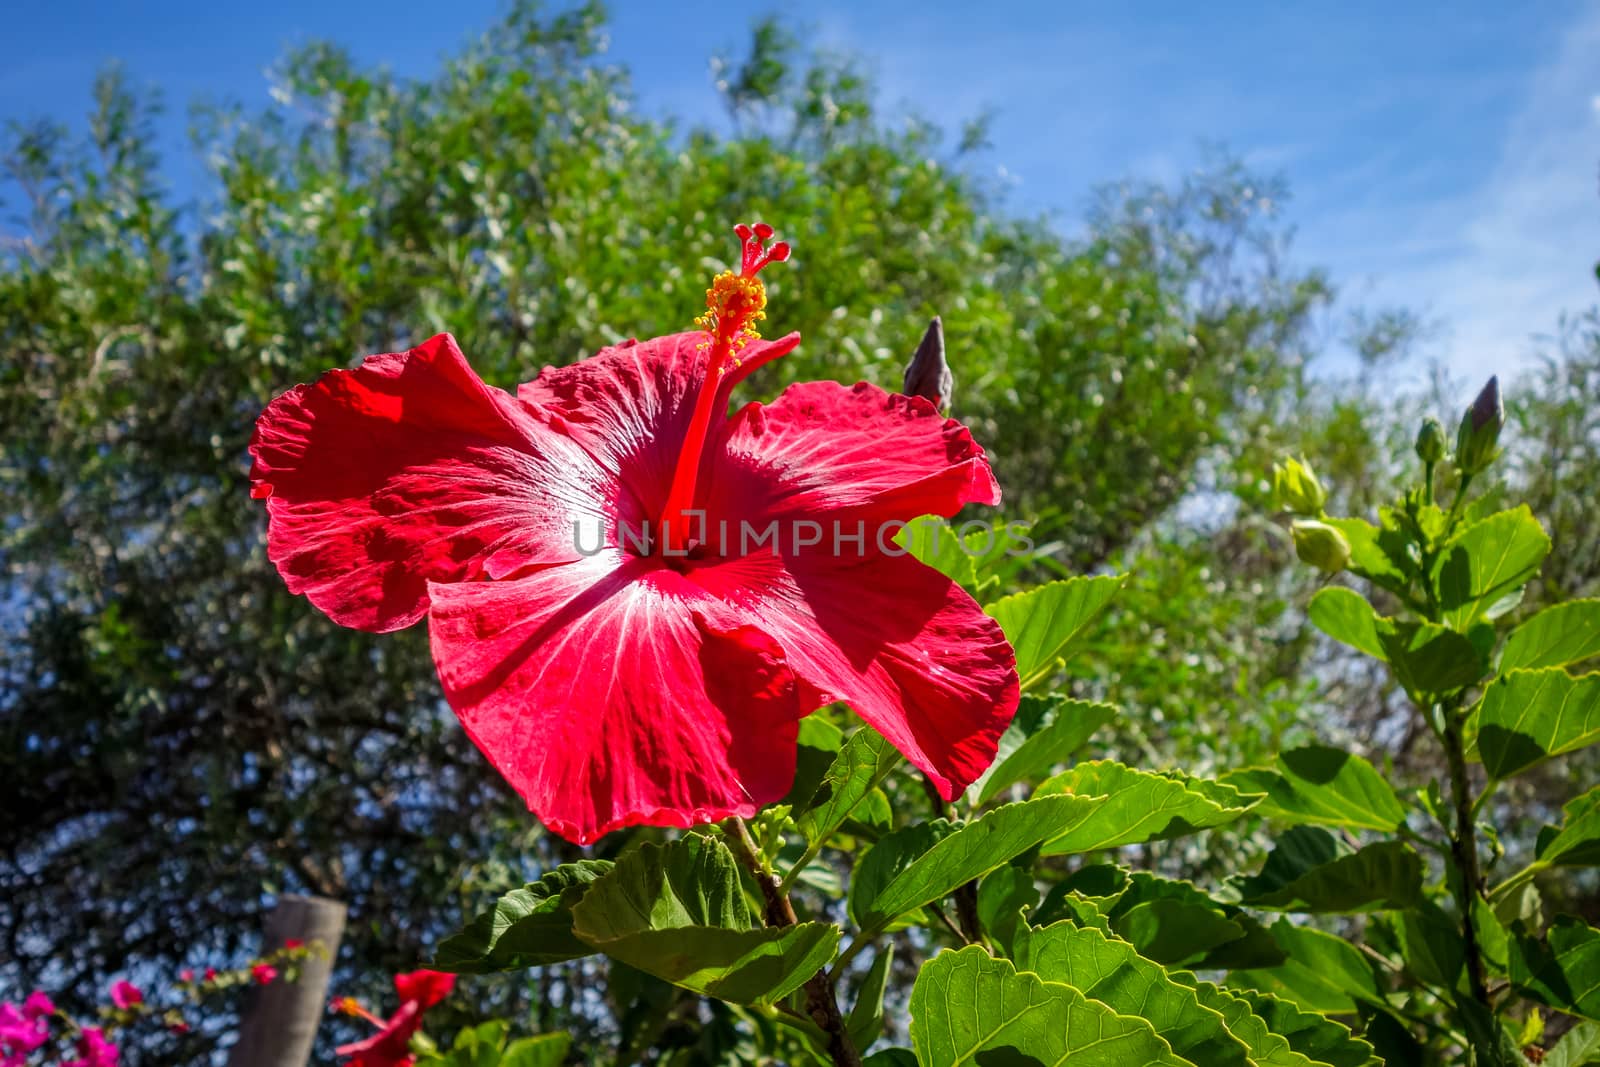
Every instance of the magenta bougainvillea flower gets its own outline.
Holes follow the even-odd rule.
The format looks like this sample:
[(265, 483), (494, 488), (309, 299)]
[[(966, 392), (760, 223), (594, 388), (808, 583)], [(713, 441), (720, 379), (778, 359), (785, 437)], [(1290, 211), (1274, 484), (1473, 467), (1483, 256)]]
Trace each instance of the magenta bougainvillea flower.
[(35, 1010), (38, 1005), (34, 998), (43, 994), (32, 994), (21, 1008), (10, 1002), (0, 1003), (0, 1067), (19, 1067), (27, 1062), (28, 1055), (45, 1043), (49, 1036), (48, 1016), (54, 1007), (42, 1012)]
[(770, 404), (750, 403), (729, 415), (730, 392), (754, 369), (795, 349), (799, 336), (759, 340), (767, 295), (757, 272), (790, 251), (766, 226), (740, 227), (742, 269), (715, 278), (697, 331), (616, 345), (574, 365), (546, 370), (512, 396), (480, 381), (449, 334), (327, 375), (276, 398), (256, 423), (252, 493), (267, 500), (269, 554), (289, 586), (342, 625), (384, 633), (428, 618), (431, 648), (447, 698), (474, 741), (549, 828), (580, 844), (627, 824), (686, 826), (753, 812), (787, 793), (794, 779), (798, 720), (829, 701), (846, 701), (951, 798), (988, 766), (1019, 699), (1014, 656), (999, 628), (956, 583), (905, 554), (893, 537), (904, 522), (927, 513), (950, 517), (967, 503), (998, 504), (1000, 494), (986, 456), (965, 428), (922, 399), (824, 380), (791, 386)]
[(105, 1037), (103, 1031), (97, 1027), (85, 1027), (74, 1045), (78, 1058), (66, 1062), (63, 1067), (116, 1067), (118, 1060), (118, 1048)]
[(118, 980), (110, 987), (110, 997), (114, 1005), (120, 1009), (128, 1009), (142, 1003), (143, 999), (142, 991), (135, 985), (125, 980)]
[(378, 1018), (352, 997), (337, 998), (331, 1003), (334, 1010), (367, 1020), (378, 1028), (378, 1032), (361, 1041), (338, 1047), (336, 1053), (347, 1060), (345, 1067), (408, 1067), (416, 1061), (411, 1051), (411, 1041), (421, 1028), (424, 1013), (448, 996), (456, 981), (456, 975), (427, 970), (396, 974), (394, 982), (402, 1004), (388, 1020)]

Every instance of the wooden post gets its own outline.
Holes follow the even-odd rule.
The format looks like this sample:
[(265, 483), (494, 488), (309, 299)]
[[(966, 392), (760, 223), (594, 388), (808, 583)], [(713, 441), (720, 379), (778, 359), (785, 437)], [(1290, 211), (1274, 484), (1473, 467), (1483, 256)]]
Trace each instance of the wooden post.
[(312, 954), (302, 964), (297, 982), (279, 980), (253, 990), (245, 1008), (239, 1039), (230, 1052), (229, 1067), (307, 1067), (317, 1031), (327, 1012), (327, 994), (332, 964), (337, 955), (346, 919), (346, 905), (326, 898), (288, 895), (281, 897), (267, 921), (264, 938), (264, 954), (282, 947), (287, 940), (296, 939), (306, 944), (319, 943), (326, 949), (326, 956)]

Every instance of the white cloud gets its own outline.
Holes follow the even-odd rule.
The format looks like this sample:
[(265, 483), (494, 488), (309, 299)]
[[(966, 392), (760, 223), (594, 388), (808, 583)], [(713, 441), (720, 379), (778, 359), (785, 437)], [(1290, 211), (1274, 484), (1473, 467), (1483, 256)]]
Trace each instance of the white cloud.
[[(1600, 130), (1600, 70), (1592, 62), (1600, 43), (1600, 10), (1590, 8), (1562, 37), (1559, 48), (1523, 83), (1492, 167), (1464, 194), (1420, 211), (1412, 218), (1369, 219), (1367, 223), (1391, 225), (1388, 255), (1364, 265), (1377, 275), (1376, 291), (1386, 299), (1411, 306), (1440, 321), (1446, 330), (1433, 351), (1453, 375), (1471, 380), (1525, 368), (1557, 326), (1561, 313), (1578, 311), (1596, 302), (1593, 265), (1600, 256)], [(1375, 248), (1369, 234), (1365, 249)]]

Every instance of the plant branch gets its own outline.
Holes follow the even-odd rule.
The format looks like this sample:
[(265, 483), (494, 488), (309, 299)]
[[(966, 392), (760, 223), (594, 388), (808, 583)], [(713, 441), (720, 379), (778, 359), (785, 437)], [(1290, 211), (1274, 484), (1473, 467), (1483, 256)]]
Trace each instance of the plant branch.
[(1443, 741), (1449, 765), (1452, 804), (1456, 814), (1455, 827), (1451, 837), (1451, 845), (1458, 876), (1456, 881), (1470, 993), (1486, 1010), (1493, 1012), (1487, 989), (1484, 961), (1473, 918), (1474, 903), (1483, 898), (1484, 888), (1478, 853), (1474, 805), (1467, 770), (1461, 716), (1457, 707), (1445, 707), (1444, 712), (1444, 730)]
[[(849, 1035), (838, 1004), (832, 979), (824, 967), (804, 983), (807, 1014), (826, 1036), (828, 1054), (835, 1067), (860, 1067), (861, 1059)], [(764, 896), (766, 924), (772, 928), (797, 925), (796, 913), (781, 881), (767, 864), (742, 818), (729, 819), (734, 831), (727, 834), (737, 854), (752, 872)]]

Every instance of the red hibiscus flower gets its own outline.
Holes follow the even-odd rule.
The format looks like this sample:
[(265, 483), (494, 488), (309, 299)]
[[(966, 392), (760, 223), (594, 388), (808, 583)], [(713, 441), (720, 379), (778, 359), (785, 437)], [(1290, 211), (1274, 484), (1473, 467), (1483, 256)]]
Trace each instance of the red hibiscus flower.
[(387, 1020), (379, 1019), (352, 998), (346, 997), (333, 1000), (332, 1007), (336, 1010), (365, 1019), (379, 1028), (378, 1032), (365, 1040), (337, 1047), (337, 1055), (349, 1058), (345, 1067), (408, 1067), (416, 1061), (410, 1050), (411, 1040), (420, 1029), (424, 1013), (447, 996), (455, 983), (456, 975), (426, 970), (395, 975), (394, 983), (402, 1001), (399, 1009)]
[(446, 695), (471, 738), (551, 829), (581, 844), (627, 824), (686, 826), (754, 812), (787, 793), (794, 777), (797, 721), (826, 702), (846, 701), (952, 799), (988, 765), (1019, 698), (1013, 654), (998, 627), (957, 584), (902, 553), (892, 537), (903, 521), (1000, 499), (986, 456), (965, 428), (922, 399), (828, 381), (795, 384), (770, 404), (751, 403), (728, 415), (731, 390), (754, 369), (795, 349), (799, 335), (763, 342), (754, 331), (767, 302), (757, 271), (789, 253), (766, 226), (742, 227), (743, 268), (714, 280), (699, 331), (616, 345), (570, 367), (548, 368), (513, 397), (479, 380), (449, 334), (297, 387), (273, 401), (256, 423), (252, 493), (267, 500), (269, 555), (289, 585), (340, 624), (383, 633), (429, 618), (431, 648)]

